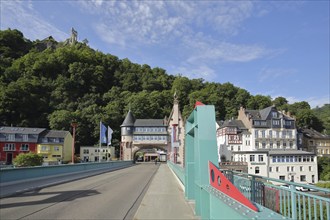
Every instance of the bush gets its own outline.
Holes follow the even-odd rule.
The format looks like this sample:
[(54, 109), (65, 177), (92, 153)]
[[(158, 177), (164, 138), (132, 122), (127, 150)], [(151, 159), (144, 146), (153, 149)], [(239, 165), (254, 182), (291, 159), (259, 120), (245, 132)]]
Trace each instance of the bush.
[(15, 166), (20, 167), (38, 166), (42, 165), (43, 161), (43, 157), (40, 155), (33, 153), (29, 152), (31, 153), (22, 153), (17, 156), (16, 157), (13, 162)]

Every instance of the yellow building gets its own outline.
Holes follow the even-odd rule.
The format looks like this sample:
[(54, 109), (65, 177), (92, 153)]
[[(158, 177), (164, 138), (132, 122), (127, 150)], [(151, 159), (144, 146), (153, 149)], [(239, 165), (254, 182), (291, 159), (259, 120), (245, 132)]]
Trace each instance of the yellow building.
[(328, 135), (323, 134), (312, 129), (308, 129), (304, 128), (299, 130), (300, 134), (301, 134), (302, 140), (300, 141), (301, 145), (300, 148), (303, 150), (316, 153), (318, 157), (319, 156), (323, 156), (330, 157), (330, 136)]
[(37, 146), (37, 153), (42, 155), (44, 159), (44, 164), (52, 165), (71, 161), (72, 159), (72, 148), (73, 138), (69, 131), (50, 130), (48, 130), (40, 134)]

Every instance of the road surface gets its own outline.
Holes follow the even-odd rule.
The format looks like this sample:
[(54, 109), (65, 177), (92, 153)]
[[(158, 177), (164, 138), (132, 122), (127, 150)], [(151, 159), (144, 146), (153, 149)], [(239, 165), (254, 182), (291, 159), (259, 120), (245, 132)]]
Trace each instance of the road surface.
[(0, 199), (0, 219), (4, 220), (11, 219), (84, 219), (88, 220), (97, 219), (132, 219), (140, 203), (147, 188), (159, 166), (152, 164), (141, 164), (132, 167), (102, 174), (70, 182), (19, 194), (9, 197)]

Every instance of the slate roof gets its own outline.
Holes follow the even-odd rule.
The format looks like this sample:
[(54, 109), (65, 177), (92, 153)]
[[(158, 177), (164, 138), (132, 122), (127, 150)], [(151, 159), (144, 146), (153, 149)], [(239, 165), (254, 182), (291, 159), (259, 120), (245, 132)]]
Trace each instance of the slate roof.
[(163, 119), (136, 119), (135, 123), (134, 124), (135, 127), (147, 127), (145, 126), (151, 127), (155, 126), (156, 127), (162, 126), (166, 126)]
[(69, 131), (53, 130), (49, 130), (44, 132), (40, 135), (41, 138), (45, 137), (49, 138), (47, 137), (52, 138), (65, 138), (65, 137), (69, 132)]
[(228, 120), (224, 121), (221, 125), (221, 128), (226, 127), (236, 127), (241, 130), (243, 130), (247, 129), (244, 125), (242, 121), (240, 120)]
[(0, 133), (9, 134), (39, 134), (47, 129), (43, 128), (36, 128), (20, 127), (0, 127)]
[(326, 135), (319, 132), (313, 129), (302, 128), (298, 130), (300, 131), (298, 132), (303, 133), (304, 136), (308, 138), (319, 139), (330, 139), (330, 135)]
[(134, 126), (135, 119), (131, 111), (129, 109), (129, 111), (126, 116), (121, 126), (121, 127), (126, 126)]

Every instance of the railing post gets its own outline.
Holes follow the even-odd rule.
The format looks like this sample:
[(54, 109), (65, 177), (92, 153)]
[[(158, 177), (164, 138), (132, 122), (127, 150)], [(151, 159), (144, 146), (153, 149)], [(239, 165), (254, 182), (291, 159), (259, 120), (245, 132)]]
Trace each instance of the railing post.
[(254, 203), (256, 201), (255, 197), (256, 193), (255, 187), (256, 181), (255, 180), (255, 176), (252, 176), (251, 185), (251, 199)]
[(297, 219), (297, 213), (296, 204), (297, 206), (296, 201), (296, 196), (295, 187), (294, 185), (290, 185), (291, 205), (292, 216), (290, 217), (293, 219)]

